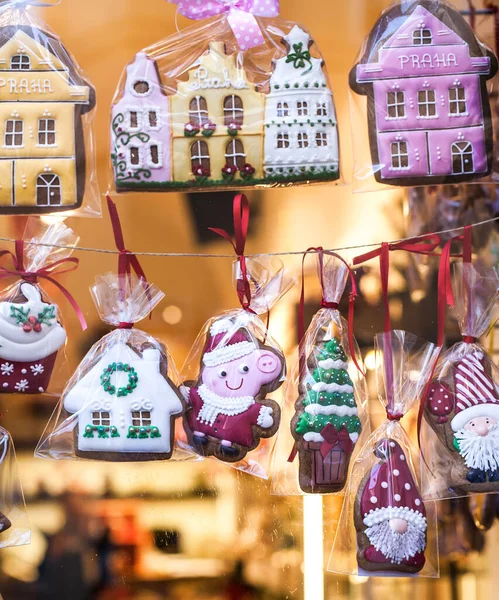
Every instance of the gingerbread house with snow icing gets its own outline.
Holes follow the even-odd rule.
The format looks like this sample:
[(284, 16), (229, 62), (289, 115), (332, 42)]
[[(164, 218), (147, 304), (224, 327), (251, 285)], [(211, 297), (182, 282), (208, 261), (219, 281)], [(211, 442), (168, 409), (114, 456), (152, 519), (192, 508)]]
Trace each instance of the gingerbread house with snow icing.
[(123, 342), (118, 342), (106, 349), (98, 361), (79, 379), (71, 382), (63, 394), (63, 405), (65, 410), (73, 415), (75, 454), (80, 457), (103, 460), (134, 461), (165, 459), (170, 458), (173, 450), (174, 420), (182, 414), (183, 408), (180, 392), (167, 375), (166, 356), (156, 347), (146, 347), (139, 353)]
[[(458, 12), (444, 4), (420, 2), (409, 15), (401, 12), (400, 6), (396, 6), (383, 15), (371, 34), (365, 54), (351, 72), (350, 84), (354, 91), (368, 96), (368, 126), (374, 175), (377, 181), (394, 185), (406, 185), (461, 182), (484, 176), (490, 172), (492, 161), (492, 123), (486, 83), (497, 72), (497, 58), (477, 40), (473, 32)], [(393, 23), (401, 24), (392, 33), (385, 28), (393, 27)]]

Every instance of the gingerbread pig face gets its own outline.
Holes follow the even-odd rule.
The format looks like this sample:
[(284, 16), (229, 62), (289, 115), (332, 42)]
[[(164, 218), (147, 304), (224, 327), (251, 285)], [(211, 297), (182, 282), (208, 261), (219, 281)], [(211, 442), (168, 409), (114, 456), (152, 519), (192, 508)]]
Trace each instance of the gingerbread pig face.
[(217, 394), (221, 396), (229, 397), (250, 396), (255, 397), (263, 386), (269, 384), (279, 377), (282, 367), (281, 362), (275, 354), (269, 351), (257, 349), (250, 354), (239, 359), (230, 361), (214, 366), (204, 366), (201, 376), (202, 383)]

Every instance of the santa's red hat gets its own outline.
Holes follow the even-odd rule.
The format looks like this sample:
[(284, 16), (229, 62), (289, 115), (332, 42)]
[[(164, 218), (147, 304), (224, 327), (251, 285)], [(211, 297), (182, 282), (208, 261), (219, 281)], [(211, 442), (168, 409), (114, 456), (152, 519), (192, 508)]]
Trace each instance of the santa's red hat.
[(462, 358), (454, 367), (455, 409), (455, 413), (451, 423), (452, 430), (456, 432), (463, 428), (471, 419), (479, 417), (489, 417), (499, 420), (499, 400), (497, 390), (492, 379), (485, 369), (485, 356), (480, 350), (475, 349)]
[(214, 367), (241, 358), (250, 354), (256, 350), (256, 345), (250, 338), (248, 332), (242, 327), (240, 323), (236, 323), (231, 319), (223, 318), (217, 320), (211, 325), (203, 356), (203, 362), (206, 367)]
[(372, 468), (362, 494), (361, 503), (361, 509), (364, 524), (369, 527), (394, 518), (404, 519), (422, 531), (426, 531), (426, 514), (422, 499), (403, 451), (400, 445), (392, 439), (383, 439), (377, 443), (374, 453), (380, 460)]

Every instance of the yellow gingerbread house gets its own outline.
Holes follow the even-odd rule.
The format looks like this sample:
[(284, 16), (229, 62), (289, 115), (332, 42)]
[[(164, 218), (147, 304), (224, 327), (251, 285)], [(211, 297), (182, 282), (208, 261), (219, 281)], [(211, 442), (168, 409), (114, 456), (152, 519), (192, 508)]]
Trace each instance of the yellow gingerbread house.
[(76, 208), (82, 204), (85, 184), (85, 151), (82, 122), (82, 114), (92, 109), (95, 104), (95, 94), (93, 88), (79, 74), (67, 52), (58, 39), (38, 29), (26, 26), (0, 28), (0, 214), (22, 214), (55, 212)]
[(239, 177), (260, 179), (263, 175), (263, 129), (265, 96), (255, 90), (255, 85), (249, 82), (243, 68), (236, 63), (236, 54), (227, 55), (223, 43), (214, 41), (188, 72), (188, 80), (177, 84), (177, 91), (171, 98), (172, 133), (173, 139), (173, 182), (182, 182), (201, 178), (205, 181), (221, 182), (236, 181)]

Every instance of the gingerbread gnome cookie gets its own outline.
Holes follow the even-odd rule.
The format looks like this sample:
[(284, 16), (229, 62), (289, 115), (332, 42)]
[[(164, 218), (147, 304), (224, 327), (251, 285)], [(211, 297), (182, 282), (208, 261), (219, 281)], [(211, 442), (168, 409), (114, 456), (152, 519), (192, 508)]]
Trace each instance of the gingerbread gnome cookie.
[(184, 383), (184, 393), (188, 406), (184, 421), (189, 442), (199, 454), (206, 456), (212, 455), (226, 462), (237, 462), (243, 459), (249, 451), (257, 447), (261, 438), (268, 438), (276, 434), (280, 421), (280, 406), (265, 396), (275, 390), (282, 384), (285, 371), (285, 360), (283, 354), (276, 348), (264, 343), (252, 334), (248, 327), (241, 324), (237, 317), (233, 318), (222, 317), (211, 324), (202, 356), (200, 372), (197, 381)]
[(427, 528), (426, 511), (403, 450), (395, 440), (386, 437), (377, 442), (374, 451), (377, 461), (363, 479), (358, 490), (355, 502), (355, 526), (357, 533), (357, 559), (360, 568), (366, 571), (381, 571), (413, 573), (419, 572), (425, 564), (426, 532)]
[(486, 84), (497, 72), (497, 60), (493, 52), (481, 43), (459, 12), (446, 2), (433, 2), (426, 0), (397, 3), (385, 11), (370, 33), (359, 61), (350, 73), (350, 85), (354, 92), (367, 96), (367, 116), (372, 164), (368, 167), (378, 182), (393, 185), (411, 186), (472, 181), (490, 174), (493, 160), (493, 133), (490, 106)]

